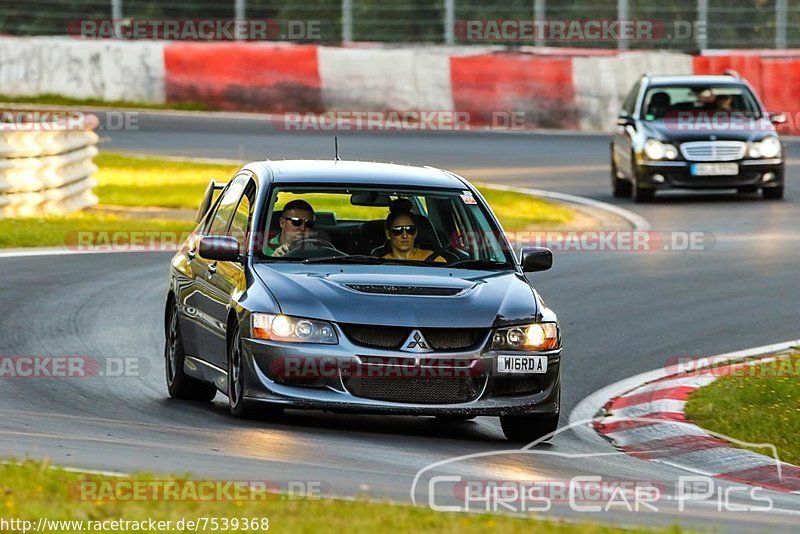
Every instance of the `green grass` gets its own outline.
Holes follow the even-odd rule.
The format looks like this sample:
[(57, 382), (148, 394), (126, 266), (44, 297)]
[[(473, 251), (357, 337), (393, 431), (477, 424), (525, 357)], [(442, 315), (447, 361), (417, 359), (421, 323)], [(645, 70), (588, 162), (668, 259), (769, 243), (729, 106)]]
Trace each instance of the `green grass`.
[(533, 228), (537, 229), (566, 224), (572, 221), (574, 214), (573, 210), (563, 205), (546, 201), (521, 193), (496, 189), (486, 186), (479, 186), (479, 190), (489, 204), (506, 231), (518, 231)]
[(166, 103), (162, 104), (125, 101), (119, 100), (113, 101), (91, 98), (74, 98), (48, 93), (35, 96), (15, 96), (0, 94), (0, 103), (65, 106), (86, 106), (116, 108), (155, 109), (163, 109), (193, 111), (207, 111), (215, 109), (207, 104), (197, 102), (179, 103)]
[(240, 166), (234, 165), (199, 163), (152, 157), (137, 157), (106, 153), (102, 153), (94, 159), (100, 170), (95, 176), (98, 186), (94, 189), (102, 204), (134, 207), (149, 206), (197, 209), (211, 177), (220, 182), (227, 182)]
[[(770, 443), (776, 446), (781, 460), (800, 466), (800, 366), (800, 352), (795, 352), (775, 363), (762, 364), (749, 371), (721, 377), (709, 385), (692, 394), (686, 406), (686, 413), (691, 420), (705, 428), (739, 440), (754, 443)], [(755, 448), (760, 454), (771, 454), (767, 449)]]
[[(131, 208), (154, 207), (195, 210), (198, 206), (210, 177), (224, 183), (239, 169), (239, 165), (193, 162), (154, 157), (141, 157), (104, 153), (94, 159), (100, 169), (95, 177), (99, 185), (95, 189), (101, 204)], [(90, 212), (84, 212), (63, 216), (35, 217), (0, 219), (0, 248), (48, 246), (60, 246), (70, 242), (76, 232), (146, 231), (157, 232), (186, 232), (194, 228), (194, 221), (188, 217), (175, 219), (152, 219), (132, 218), (121, 215), (106, 215)], [(481, 185), (480, 190), (501, 221), (506, 231), (547, 228), (569, 222), (574, 214), (569, 208), (519, 193), (503, 191)], [(334, 211), (339, 219), (380, 219), (386, 216), (388, 209), (350, 205), (349, 200), (340, 195), (313, 195), (312, 203), (318, 211)], [(288, 194), (278, 200), (280, 204), (292, 196)]]
[[(214, 177), (219, 181), (227, 181), (240, 166), (234, 165), (225, 165), (168, 160), (163, 158), (126, 156), (115, 154), (101, 154), (95, 160), (100, 170), (97, 175), (98, 186), (95, 190), (102, 203), (123, 206), (156, 206), (172, 208), (196, 208), (210, 178)], [(510, 231), (569, 223), (574, 213), (569, 208), (520, 193), (494, 189), (489, 186), (478, 187), (506, 229)], [(340, 219), (368, 219), (385, 217), (387, 209), (351, 205), (339, 196), (314, 194), (312, 203), (317, 211), (334, 211)], [(287, 194), (279, 198), (279, 204), (294, 197)]]
[[(156, 232), (161, 237), (156, 241), (161, 242), (169, 240), (180, 242), (178, 238), (186, 232), (191, 232), (194, 226), (194, 221), (163, 219), (138, 219), (89, 213), (77, 213), (63, 216), (32, 217), (0, 219), (0, 248), (49, 247), (72, 247), (81, 243), (80, 236), (93, 235), (91, 243), (98, 245), (104, 245), (113, 238), (118, 246), (124, 244), (130, 239), (139, 240), (146, 238), (141, 232)], [(111, 235), (114, 231), (129, 234), (120, 240)]]
[[(20, 464), (10, 462), (0, 466), (0, 518), (20, 518), (37, 522), (41, 516), (51, 520), (84, 520), (97, 521), (122, 519), (130, 521), (151, 519), (177, 522), (181, 519), (210, 518), (269, 518), (269, 532), (287, 533), (346, 532), (364, 533), (393, 532), (482, 533), (486, 532), (511, 533), (602, 533), (619, 532), (615, 528), (589, 524), (576, 525), (497, 515), (472, 515), (435, 512), (427, 508), (361, 501), (347, 501), (327, 499), (305, 500), (274, 495), (265, 500), (214, 501), (114, 500), (82, 500), (79, 484), (86, 482), (98, 484), (117, 481), (121, 479), (69, 472), (50, 468), (47, 463), (27, 461)], [(187, 480), (187, 477), (171, 477), (136, 474), (134, 480)], [(633, 530), (629, 532), (682, 532), (675, 528), (669, 530)], [(230, 532), (266, 532), (262, 530), (239, 530)], [(59, 532), (71, 532), (64, 527)], [(164, 532), (178, 532), (173, 528)]]

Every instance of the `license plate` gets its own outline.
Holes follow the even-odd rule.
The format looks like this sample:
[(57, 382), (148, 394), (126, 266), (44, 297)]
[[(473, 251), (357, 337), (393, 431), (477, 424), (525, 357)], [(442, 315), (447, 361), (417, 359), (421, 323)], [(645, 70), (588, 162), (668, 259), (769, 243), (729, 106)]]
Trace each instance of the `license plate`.
[(739, 168), (737, 163), (699, 163), (690, 165), (690, 171), (693, 176), (726, 176), (737, 175), (739, 172)]
[(497, 371), (507, 373), (530, 373), (539, 374), (546, 373), (547, 369), (548, 360), (546, 356), (513, 356), (501, 355), (497, 357)]

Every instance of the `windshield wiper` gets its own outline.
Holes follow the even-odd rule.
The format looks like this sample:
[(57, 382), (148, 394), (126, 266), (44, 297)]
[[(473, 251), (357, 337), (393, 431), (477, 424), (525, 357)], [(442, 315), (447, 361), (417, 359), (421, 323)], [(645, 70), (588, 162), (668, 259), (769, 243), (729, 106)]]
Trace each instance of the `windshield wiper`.
[(346, 255), (342, 256), (329, 256), (314, 258), (307, 258), (303, 260), (303, 263), (309, 264), (314, 263), (350, 263), (373, 264), (381, 264), (386, 262), (386, 259), (369, 255)]
[(511, 263), (493, 260), (473, 259), (465, 259), (448, 264), (443, 266), (450, 268), (456, 267), (480, 269), (489, 269), (511, 267)]

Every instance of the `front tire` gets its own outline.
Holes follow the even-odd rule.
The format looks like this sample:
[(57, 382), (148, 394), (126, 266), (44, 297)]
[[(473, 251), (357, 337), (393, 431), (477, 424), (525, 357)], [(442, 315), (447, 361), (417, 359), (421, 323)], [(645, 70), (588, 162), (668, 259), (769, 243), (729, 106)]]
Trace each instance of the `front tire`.
[(778, 187), (771, 187), (762, 189), (763, 198), (767, 200), (779, 200), (783, 199), (784, 195), (784, 186), (780, 186)]
[(637, 180), (634, 176), (631, 186), (632, 186), (631, 196), (634, 202), (639, 203), (646, 202), (650, 202), (654, 199), (655, 195), (655, 189), (651, 189), (641, 188), (638, 184)]
[(511, 441), (528, 443), (539, 440), (548, 441), (552, 438), (551, 434), (555, 432), (558, 426), (559, 414), (549, 416), (535, 415), (517, 415), (501, 416), (500, 419), (502, 429), (507, 439)]
[(185, 355), (179, 323), (177, 306), (172, 302), (166, 331), (165, 354), (165, 363), (166, 379), (169, 393), (172, 398), (188, 400), (205, 401), (212, 401), (217, 391), (214, 385), (196, 379), (186, 374), (184, 370)]
[(228, 348), (228, 364), (227, 393), (231, 415), (241, 418), (252, 418), (257, 415), (270, 416), (276, 416), (283, 412), (283, 407), (255, 406), (253, 402), (244, 398), (244, 388), (246, 368), (244, 364), (244, 354), (242, 350), (240, 329), (237, 322), (233, 324), (229, 337)]
[(611, 159), (611, 168), (610, 175), (612, 187), (612, 193), (614, 198), (628, 198), (631, 196), (632, 186), (630, 182), (624, 179), (619, 178), (617, 174), (618, 173), (613, 156)]

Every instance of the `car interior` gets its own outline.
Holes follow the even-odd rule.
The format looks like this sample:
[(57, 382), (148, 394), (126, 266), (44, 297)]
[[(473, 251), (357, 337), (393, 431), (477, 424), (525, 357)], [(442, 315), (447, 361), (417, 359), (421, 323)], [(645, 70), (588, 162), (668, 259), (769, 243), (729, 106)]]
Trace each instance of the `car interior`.
[[(359, 193), (350, 195), (349, 203), (354, 206), (364, 206), (384, 208), (378, 212), (383, 217), (364, 220), (349, 216), (341, 217), (341, 211), (315, 211), (314, 237), (330, 242), (337, 250), (349, 255), (368, 255), (382, 257), (391, 251), (385, 232), (385, 218), (389, 211), (389, 205), (393, 198), (386, 194), (378, 193)], [(422, 198), (410, 196), (414, 207), (413, 211), (417, 224), (415, 247), (437, 252), (449, 262), (482, 257), (478, 251), (471, 252), (462, 240), (446, 236), (458, 236), (461, 231), (462, 220), (452, 207), (452, 199), (431, 197)], [(269, 240), (280, 232), (281, 207), (286, 202), (281, 199), (274, 203), (269, 218), (269, 225), (266, 236)], [(308, 195), (310, 203), (314, 205), (313, 195)]]

